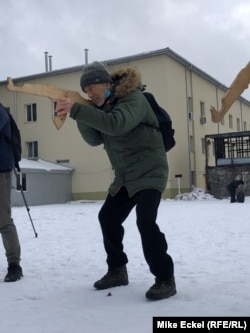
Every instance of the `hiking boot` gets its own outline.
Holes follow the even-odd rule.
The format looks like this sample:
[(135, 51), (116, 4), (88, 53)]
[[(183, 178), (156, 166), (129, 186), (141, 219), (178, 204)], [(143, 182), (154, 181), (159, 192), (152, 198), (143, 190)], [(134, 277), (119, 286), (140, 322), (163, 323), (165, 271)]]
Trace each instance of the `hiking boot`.
[(8, 272), (6, 276), (5, 277), (4, 282), (14, 282), (21, 279), (23, 276), (22, 270), (21, 266), (15, 263), (10, 263), (8, 267)]
[(128, 276), (127, 272), (126, 265), (110, 270), (99, 280), (94, 283), (94, 287), (99, 290), (101, 290), (119, 286), (123, 286), (128, 285), (129, 281), (128, 280)]
[(174, 277), (173, 277), (168, 280), (164, 281), (160, 280), (157, 278), (155, 280), (155, 284), (149, 288), (149, 289), (146, 293), (146, 298), (150, 299), (151, 300), (159, 300), (168, 298), (176, 294), (176, 286)]

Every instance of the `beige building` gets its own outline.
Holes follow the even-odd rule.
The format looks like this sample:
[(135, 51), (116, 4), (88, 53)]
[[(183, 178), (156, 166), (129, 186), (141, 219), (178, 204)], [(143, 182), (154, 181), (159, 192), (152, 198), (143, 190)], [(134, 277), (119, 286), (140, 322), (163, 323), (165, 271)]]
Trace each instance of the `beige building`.
[[(172, 118), (175, 133), (176, 145), (168, 154), (170, 171), (168, 184), (164, 193), (163, 197), (174, 198), (179, 191), (184, 192), (190, 191), (193, 186), (206, 188), (205, 161), (205, 135), (212, 134), (246, 131), (250, 131), (250, 102), (241, 97), (235, 102), (221, 122), (217, 124), (212, 122), (209, 108), (213, 106), (218, 110), (221, 104), (221, 99), (227, 90), (225, 86), (168, 48), (107, 61), (106, 63), (111, 71), (124, 66), (134, 66), (142, 73), (142, 82), (147, 85), (147, 90), (153, 93), (161, 106), (168, 110)], [(108, 187), (113, 177), (113, 172), (103, 146), (97, 147), (91, 147), (83, 141), (77, 129), (76, 122), (68, 118), (61, 129), (57, 130), (52, 121), (54, 113), (54, 102), (49, 98), (9, 91), (6, 87), (7, 81), (1, 81), (0, 85), (1, 103), (9, 108), (16, 119), (22, 135), (23, 153), (24, 158), (39, 159), (71, 167), (75, 170), (72, 175), (72, 199), (103, 199), (106, 195)], [(37, 84), (54, 85), (60, 88), (77, 91), (85, 97), (81, 91), (79, 83), (83, 66), (77, 66), (60, 70), (47, 70), (43, 73), (12, 79), (16, 85), (22, 85), (27, 82)]]

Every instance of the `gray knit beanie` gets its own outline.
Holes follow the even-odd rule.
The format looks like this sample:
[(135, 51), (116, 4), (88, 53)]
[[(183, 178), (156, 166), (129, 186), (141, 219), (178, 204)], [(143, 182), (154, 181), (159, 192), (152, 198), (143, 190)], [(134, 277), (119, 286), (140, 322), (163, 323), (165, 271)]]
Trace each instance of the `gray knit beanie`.
[(96, 61), (92, 63), (84, 66), (83, 68), (83, 72), (80, 81), (80, 85), (82, 90), (85, 91), (86, 86), (93, 84), (102, 83), (113, 82), (109, 73), (106, 67), (101, 63)]

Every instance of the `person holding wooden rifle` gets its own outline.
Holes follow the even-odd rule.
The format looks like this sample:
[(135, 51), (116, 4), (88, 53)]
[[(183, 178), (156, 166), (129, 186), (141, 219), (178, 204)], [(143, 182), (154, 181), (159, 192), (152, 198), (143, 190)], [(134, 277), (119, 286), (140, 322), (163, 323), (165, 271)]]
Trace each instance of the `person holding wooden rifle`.
[(61, 117), (69, 114), (72, 119), (76, 120), (78, 128), (84, 140), (93, 147), (103, 143), (115, 173), (115, 178), (109, 189), (107, 197), (98, 215), (103, 237), (104, 246), (107, 256), (108, 271), (102, 278), (94, 283), (94, 287), (99, 290), (120, 286), (129, 285), (127, 267), (128, 259), (123, 247), (124, 228), (123, 223), (135, 206), (137, 228), (140, 233), (144, 256), (151, 272), (155, 277), (155, 282), (146, 293), (146, 298), (153, 300), (166, 299), (176, 294), (176, 287), (174, 275), (174, 264), (172, 258), (167, 252), (168, 246), (164, 235), (160, 230), (156, 222), (158, 209), (161, 199), (161, 194), (166, 186), (168, 174), (168, 165), (162, 137), (160, 132), (142, 124), (147, 123), (157, 127), (158, 122), (154, 112), (139, 88), (141, 81), (140, 73), (134, 68), (128, 67), (110, 74), (103, 64), (98, 62), (94, 62), (84, 66), (80, 84), (82, 89), (88, 96), (92, 102), (93, 106), (76, 103), (69, 99), (61, 99), (57, 101), (56, 113)]

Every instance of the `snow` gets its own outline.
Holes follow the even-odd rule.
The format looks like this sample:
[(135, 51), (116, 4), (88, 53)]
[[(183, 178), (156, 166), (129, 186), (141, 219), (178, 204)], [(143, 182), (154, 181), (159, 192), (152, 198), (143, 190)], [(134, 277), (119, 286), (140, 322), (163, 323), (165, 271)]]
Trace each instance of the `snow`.
[(4, 283), (3, 279), (6, 273), (6, 264), (3, 247), (0, 247), (1, 264), (0, 269), (0, 291), (1, 299), (0, 308), (1, 314), (0, 331), (12, 333), (67, 333), (71, 332), (102, 333), (151, 333), (153, 316), (171, 317), (176, 316), (249, 316), (250, 302), (250, 267), (249, 263), (250, 253), (250, 232), (249, 209), (250, 197), (246, 197), (245, 203), (230, 204), (229, 199), (218, 200), (197, 191), (190, 201), (185, 195), (179, 200), (162, 200), (159, 210), (158, 223), (161, 229), (166, 235), (170, 252), (175, 263), (175, 275), (177, 287), (177, 294), (169, 299), (158, 301), (148, 301), (144, 294), (154, 281), (143, 256), (139, 236), (135, 222), (135, 211), (133, 210), (125, 223), (124, 247), (129, 258), (128, 269), (130, 282), (128, 286), (113, 288), (108, 290), (98, 291), (93, 288), (93, 283), (106, 273), (106, 261), (97, 215), (103, 201), (78, 201), (62, 204), (30, 207), (30, 213), (38, 237), (36, 238), (25, 206), (12, 208), (12, 214), (18, 229), (22, 250), (23, 279), (14, 283)]
[(62, 165), (49, 162), (41, 159), (36, 160), (32, 160), (23, 158), (22, 159), (19, 164), (21, 169), (38, 169), (46, 171), (60, 170), (63, 171), (73, 170), (72, 168), (68, 167)]

